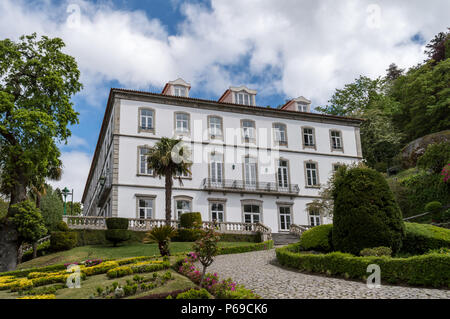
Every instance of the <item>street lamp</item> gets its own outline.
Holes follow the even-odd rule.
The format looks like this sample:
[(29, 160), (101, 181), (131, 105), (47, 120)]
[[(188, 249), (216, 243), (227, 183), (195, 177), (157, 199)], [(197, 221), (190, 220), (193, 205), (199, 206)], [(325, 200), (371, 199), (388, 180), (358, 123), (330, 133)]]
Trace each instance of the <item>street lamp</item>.
[(71, 193), (67, 187), (66, 187), (61, 191), (63, 196), (64, 196), (64, 215), (66, 215), (66, 200), (68, 195), (71, 195), (72, 197), (72, 201), (71, 212), (72, 214), (73, 206), (73, 188)]

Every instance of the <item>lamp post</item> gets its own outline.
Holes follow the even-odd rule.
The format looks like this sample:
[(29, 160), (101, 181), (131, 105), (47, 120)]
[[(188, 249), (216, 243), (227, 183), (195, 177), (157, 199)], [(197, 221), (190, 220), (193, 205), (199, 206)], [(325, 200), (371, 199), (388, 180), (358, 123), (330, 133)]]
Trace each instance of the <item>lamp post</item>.
[(72, 197), (72, 203), (71, 212), (73, 208), (73, 188), (71, 193), (67, 187), (66, 187), (61, 191), (63, 196), (64, 196), (64, 217), (66, 214), (66, 200), (68, 195), (71, 195)]

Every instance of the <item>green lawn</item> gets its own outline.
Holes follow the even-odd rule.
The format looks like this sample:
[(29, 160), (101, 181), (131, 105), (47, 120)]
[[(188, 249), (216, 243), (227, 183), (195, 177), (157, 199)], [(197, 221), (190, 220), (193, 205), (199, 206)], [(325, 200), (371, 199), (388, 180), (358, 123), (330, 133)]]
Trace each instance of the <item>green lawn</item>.
[[(156, 244), (148, 244), (136, 243), (134, 244), (124, 245), (116, 247), (101, 245), (76, 247), (76, 248), (43, 256), (23, 263), (18, 266), (18, 269), (22, 269), (47, 266), (54, 264), (76, 262), (80, 262), (89, 259), (111, 259), (132, 257), (141, 256), (146, 256), (159, 255), (159, 250)], [(173, 242), (170, 246), (172, 255), (183, 252), (189, 252), (192, 248), (192, 242)], [(243, 242), (219, 242), (220, 247), (230, 247), (249, 245), (255, 243)]]

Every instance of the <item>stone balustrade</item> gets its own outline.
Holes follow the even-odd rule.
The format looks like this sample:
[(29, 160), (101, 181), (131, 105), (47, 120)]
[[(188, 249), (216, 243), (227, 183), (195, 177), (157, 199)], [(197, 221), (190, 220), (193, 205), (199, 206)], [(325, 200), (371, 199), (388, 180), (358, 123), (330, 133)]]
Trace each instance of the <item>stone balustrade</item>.
[(297, 235), (300, 237), (302, 234), (304, 232), (313, 227), (314, 226), (308, 225), (301, 225), (291, 224), (290, 227), (290, 233)]

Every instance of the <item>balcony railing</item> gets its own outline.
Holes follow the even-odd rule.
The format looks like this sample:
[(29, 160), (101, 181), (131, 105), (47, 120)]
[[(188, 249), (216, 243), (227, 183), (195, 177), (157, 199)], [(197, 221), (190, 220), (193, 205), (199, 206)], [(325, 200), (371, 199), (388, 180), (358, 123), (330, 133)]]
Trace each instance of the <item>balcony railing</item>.
[(299, 193), (299, 186), (296, 184), (286, 184), (281, 187), (278, 183), (270, 182), (246, 182), (242, 180), (223, 180), (219, 182), (215, 180), (209, 178), (205, 178), (202, 183), (202, 187), (204, 190), (213, 191), (236, 192), (260, 193), (275, 194), (282, 194), (295, 195)]
[(97, 207), (102, 207), (106, 200), (112, 187), (112, 177), (108, 169), (105, 174), (99, 179), (99, 189), (97, 193)]
[[(228, 233), (251, 234), (261, 233), (270, 239), (271, 229), (268, 227), (260, 223), (225, 222), (217, 222), (216, 226), (216, 230), (221, 233)], [(80, 216), (64, 216), (64, 220), (71, 229), (106, 229), (106, 217)], [(140, 231), (146, 231), (150, 230), (154, 227), (165, 225), (165, 219), (151, 219), (129, 218), (129, 230)], [(214, 222), (205, 221), (201, 224), (204, 229), (212, 226)], [(179, 226), (179, 221), (173, 219), (170, 224), (177, 229)]]

